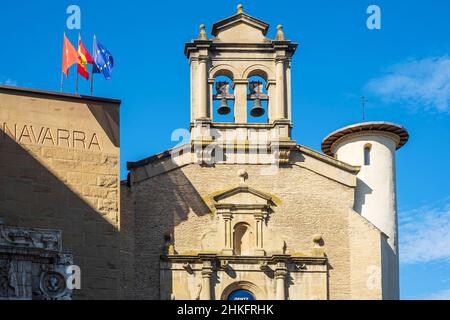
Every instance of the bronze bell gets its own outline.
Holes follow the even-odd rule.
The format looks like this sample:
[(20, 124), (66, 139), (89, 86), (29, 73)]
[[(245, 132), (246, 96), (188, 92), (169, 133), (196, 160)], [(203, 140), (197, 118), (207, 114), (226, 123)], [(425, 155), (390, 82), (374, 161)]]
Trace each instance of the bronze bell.
[(250, 113), (252, 117), (260, 117), (264, 115), (265, 114), (265, 110), (264, 109), (261, 105), (261, 102), (259, 98), (257, 96), (254, 100), (254, 105), (251, 110)]
[(230, 113), (231, 111), (231, 110), (227, 103), (227, 100), (224, 96), (221, 100), (221, 101), (220, 105), (218, 109), (218, 113), (221, 115), (226, 115)]

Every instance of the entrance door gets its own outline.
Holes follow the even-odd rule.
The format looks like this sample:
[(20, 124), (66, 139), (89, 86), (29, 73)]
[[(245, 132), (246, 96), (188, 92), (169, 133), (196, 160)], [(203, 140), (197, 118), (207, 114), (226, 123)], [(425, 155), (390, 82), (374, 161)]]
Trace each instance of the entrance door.
[(256, 300), (253, 294), (250, 292), (246, 290), (237, 290), (233, 292), (228, 296), (228, 300)]

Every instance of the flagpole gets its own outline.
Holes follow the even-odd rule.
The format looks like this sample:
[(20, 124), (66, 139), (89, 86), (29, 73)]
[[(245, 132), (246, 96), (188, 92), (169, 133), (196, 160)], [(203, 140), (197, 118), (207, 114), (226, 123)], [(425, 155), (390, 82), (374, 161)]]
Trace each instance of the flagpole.
[[(94, 69), (95, 59), (94, 59), (91, 70), (91, 86), (90, 90), (91, 96), (93, 95), (93, 91), (94, 75)], [(95, 56), (95, 50), (94, 46), (96, 37), (94, 33), (94, 35), (92, 47), (92, 52), (94, 58)]]
[[(63, 88), (63, 73), (61, 69), (60, 85), (60, 91), (62, 94)], [(64, 44), (65, 36), (65, 32), (64, 30), (63, 37), (63, 57), (61, 58), (64, 58)]]
[[(76, 81), (76, 92), (78, 95), (78, 84), (79, 78), (78, 65), (80, 64), (77, 64), (77, 68)], [(79, 32), (78, 39), (78, 52), (80, 49), (80, 44), (81, 36)]]

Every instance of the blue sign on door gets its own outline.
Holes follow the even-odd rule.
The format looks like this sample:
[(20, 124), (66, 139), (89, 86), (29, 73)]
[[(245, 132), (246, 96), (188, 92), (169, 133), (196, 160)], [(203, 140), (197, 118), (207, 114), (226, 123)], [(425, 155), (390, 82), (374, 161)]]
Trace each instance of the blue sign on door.
[(256, 300), (252, 293), (248, 292), (250, 291), (242, 290), (238, 290), (233, 292), (229, 295), (228, 300)]

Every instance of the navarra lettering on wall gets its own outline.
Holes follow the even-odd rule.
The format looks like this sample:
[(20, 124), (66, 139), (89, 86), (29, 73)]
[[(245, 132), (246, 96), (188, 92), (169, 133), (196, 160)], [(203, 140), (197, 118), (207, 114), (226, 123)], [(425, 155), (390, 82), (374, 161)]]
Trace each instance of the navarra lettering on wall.
[(69, 130), (61, 128), (51, 128), (47, 126), (26, 124), (8, 123), (3, 121), (1, 122), (0, 142), (2, 142), (9, 138), (14, 140), (19, 143), (26, 144), (37, 144), (45, 146), (49, 146), (75, 148), (90, 150), (102, 150), (96, 133), (89, 133), (79, 130)]

